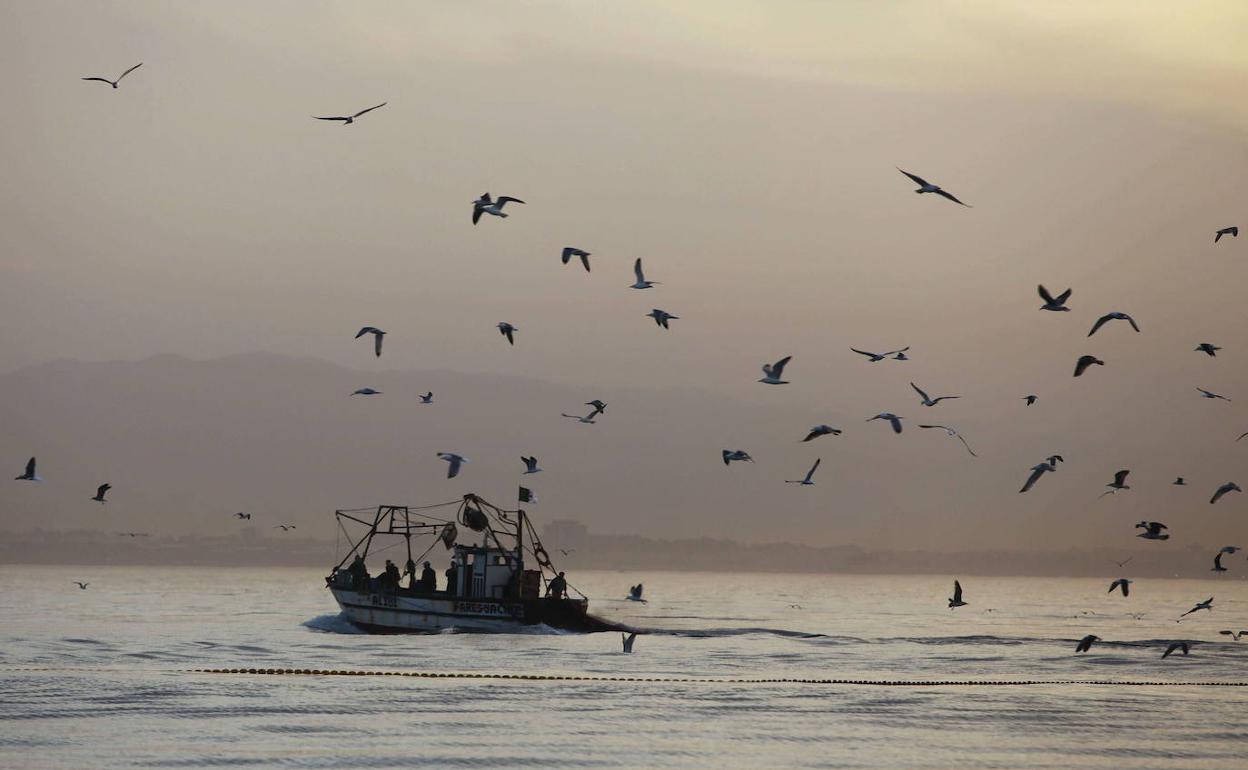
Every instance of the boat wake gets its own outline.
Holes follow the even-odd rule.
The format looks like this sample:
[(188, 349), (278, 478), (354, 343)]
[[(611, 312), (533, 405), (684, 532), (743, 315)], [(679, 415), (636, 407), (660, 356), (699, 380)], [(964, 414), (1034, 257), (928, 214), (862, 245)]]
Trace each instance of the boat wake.
[(357, 635), (367, 633), (350, 623), (342, 613), (319, 615), (302, 623), (303, 626), (311, 630), (324, 633), (346, 634)]

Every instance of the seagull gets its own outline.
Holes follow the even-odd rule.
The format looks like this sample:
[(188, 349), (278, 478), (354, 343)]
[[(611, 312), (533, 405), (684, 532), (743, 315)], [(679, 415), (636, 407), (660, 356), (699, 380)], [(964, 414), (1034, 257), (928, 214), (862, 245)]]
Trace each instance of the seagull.
[(79, 590), (86, 590), (89, 584), (88, 582), (71, 581), (81, 589)]
[(1033, 394), (1029, 394), (1029, 395), (1022, 397), (1025, 401), (1027, 406), (1033, 405), (1039, 397)]
[(818, 458), (802, 480), (786, 480), (786, 483), (793, 483), (803, 485), (813, 485), (812, 477), (821, 462), (821, 458)]
[(627, 654), (632, 654), (634, 643), (638, 633), (634, 633), (624, 634), (622, 632), (622, 640), (623, 652)]
[(1128, 321), (1133, 329), (1138, 333), (1140, 329), (1132, 317), (1125, 313), (1114, 311), (1100, 317), (1095, 323), (1087, 336), (1090, 337), (1094, 334), (1104, 325), (1112, 320), (1124, 320)]
[(1203, 398), (1212, 399), (1219, 399), (1229, 401), (1230, 403), (1231, 399), (1198, 387), (1196, 389), (1200, 392)]
[(1101, 638), (1090, 634), (1081, 639), (1078, 643), (1076, 649), (1076, 653), (1083, 653), (1089, 651), (1095, 642), (1101, 641)]
[(1105, 362), (1091, 355), (1083, 355), (1077, 361), (1074, 373), (1074, 377), (1078, 377), (1082, 375), (1087, 368), (1092, 365), (1104, 365)]
[(961, 606), (965, 606), (969, 603), (963, 601), (962, 597), (963, 595), (962, 588), (959, 581), (955, 579), (953, 595), (952, 597), (948, 599), (948, 608), (951, 610)]
[(812, 427), (806, 436), (802, 441), (807, 442), (824, 435), (840, 435), (843, 431), (825, 424), (820, 424)]
[(867, 421), (873, 421), (879, 419), (887, 420), (891, 425), (894, 432), (900, 434), (902, 431), (901, 421), (903, 418), (892, 413), (880, 413), (873, 417), (866, 420)]
[(1114, 475), (1114, 480), (1106, 485), (1110, 490), (1102, 494), (1102, 496), (1115, 493), (1122, 490), (1130, 489), (1130, 486), (1124, 483), (1126, 478), (1130, 472), (1129, 470), (1119, 470)]
[(956, 437), (962, 442), (969, 453), (973, 456), (977, 456), (963, 437), (954, 429), (950, 427), (941, 425), (925, 425), (921, 424), (918, 428), (927, 429), (941, 429), (945, 431), (949, 437)]
[(1243, 490), (1234, 482), (1227, 482), (1216, 489), (1210, 500), (1210, 504), (1216, 503), (1221, 497), (1230, 492), (1242, 492)]
[(365, 326), (358, 331), (355, 337), (357, 339), (366, 334), (372, 334), (374, 337), (374, 348), (376, 357), (380, 357), (382, 351), (383, 339), (386, 332), (378, 328), (371, 326)]
[(1224, 635), (1231, 636), (1234, 641), (1238, 641), (1242, 635), (1243, 636), (1248, 635), (1248, 630), (1242, 630), (1237, 632), (1230, 630), (1221, 630), (1218, 634)]
[(1042, 284), (1038, 286), (1038, 292), (1044, 303), (1040, 309), (1057, 312), (1063, 311), (1068, 312), (1072, 309), (1065, 306), (1074, 289), (1069, 288), (1055, 298), (1051, 294)]
[(514, 332), (518, 330), (518, 329), (508, 322), (499, 322), (497, 327), (502, 335), (507, 338), (509, 343), (514, 346)]
[(605, 408), (607, 404), (599, 399), (595, 399), (585, 403), (584, 405), (591, 406), (594, 408), (594, 415), (605, 413)]
[(1189, 654), (1189, 642), (1175, 642), (1170, 644), (1162, 656), (1163, 659), (1169, 656), (1177, 650), (1181, 650), (1185, 657)]
[(559, 549), (562, 555), (566, 557), (570, 556), (571, 553), (575, 552), (576, 549)]
[(369, 387), (357, 389), (357, 390), (350, 394), (351, 396), (360, 395), (364, 395), (366, 396), (382, 394), (382, 392)]
[(422, 404), (429, 404), (433, 403), (433, 394), (431, 391), (419, 396)]
[(1210, 571), (1221, 572), (1228, 571), (1222, 564), (1221, 561), (1223, 554), (1222, 552), (1218, 552), (1214, 558), (1214, 565)]
[(146, 533), (124, 532), (126, 533), (116, 533), (120, 536), (128, 536), (132, 538), (137, 537), (148, 537), (150, 534)]
[(917, 176), (898, 168), (898, 170), (917, 184), (921, 186), (913, 192), (920, 193), (934, 193), (966, 207), (971, 207), (964, 203), (957, 198), (940, 187), (932, 184)]
[(285, 531), (296, 529), (296, 525), (277, 525), (272, 528), (279, 528)]
[(102, 503), (106, 502), (105, 497), (106, 493), (111, 489), (111, 484), (105, 483), (98, 486), (96, 495), (89, 499)]
[(885, 353), (875, 353), (857, 349), (850, 347), (851, 351), (867, 357), (869, 362), (874, 363), (891, 357), (897, 360), (908, 360), (903, 354), (910, 349), (908, 346), (899, 350), (890, 351)]
[(1129, 556), (1128, 558), (1120, 562), (1115, 560), (1111, 560), (1120, 568), (1121, 568), (1131, 561), (1133, 558), (1133, 556)]
[(788, 384), (788, 382), (781, 379), (785, 368), (793, 356), (787, 356), (772, 364), (763, 364), (762, 369), (765, 376), (757, 381), (767, 384)]
[(640, 583), (634, 586), (630, 586), (629, 594), (626, 598), (627, 600), (647, 603), (643, 597), (644, 587), (643, 583)]
[(537, 458), (534, 456), (522, 456), (522, 460), (526, 467), (526, 469), (522, 475), (532, 474), (542, 472), (542, 469), (537, 466)]
[(31, 457), (28, 461), (25, 467), (24, 473), (15, 478), (15, 480), (25, 480), (29, 481), (42, 482), (43, 480), (36, 472), (36, 457)]
[(360, 111), (350, 116), (340, 116), (328, 117), (312, 116), (316, 119), (328, 121), (342, 121), (344, 125), (349, 125), (355, 122), (355, 119), (360, 117), (365, 114), (381, 107), (386, 106), (387, 101), (377, 105)]
[(1210, 597), (1209, 599), (1198, 603), (1191, 609), (1181, 615), (1180, 618), (1185, 617), (1200, 610), (1206, 610), (1211, 611), (1214, 598)]
[(103, 77), (83, 77), (82, 80), (87, 81), (95, 81), (107, 83), (111, 85), (113, 89), (117, 89), (120, 81), (131, 72), (142, 66), (142, 61), (138, 64), (134, 65), (121, 74), (116, 80), (109, 80)]
[(920, 396), (922, 405), (928, 407), (934, 406), (943, 400), (962, 398), (959, 396), (939, 396), (934, 399), (930, 398), (927, 393), (912, 382), (910, 383), (912, 387)]
[(1216, 357), (1216, 351), (1221, 350), (1221, 347), (1208, 343), (1202, 343), (1193, 350), (1204, 353), (1211, 357)]
[(563, 417), (577, 420), (579, 422), (587, 424), (595, 424), (595, 420), (593, 418), (599, 413), (593, 410), (590, 414), (583, 416), (565, 413), (561, 413)]
[(1229, 235), (1232, 237), (1238, 237), (1238, 226), (1230, 226), (1217, 230), (1215, 234), (1215, 244), (1225, 235)]
[(1176, 478), (1172, 485), (1182, 486), (1186, 486), (1187, 484), (1184, 478), (1180, 476)]
[(590, 272), (590, 268), (589, 257), (591, 253), (575, 247), (568, 246), (563, 248), (561, 255), (561, 260), (564, 265), (568, 264), (573, 257), (579, 258), (584, 267), (586, 272)]
[(502, 210), (505, 204), (509, 202), (523, 204), (526, 202), (515, 197), (504, 196), (500, 196), (496, 201), (491, 199), (489, 192), (483, 194), (480, 198), (473, 202), (473, 213), (472, 220), (474, 225), (477, 224), (482, 213), (486, 213), (491, 215), (505, 218), (509, 215)]
[(659, 284), (659, 282), (649, 281), (645, 279), (642, 267), (642, 259), (639, 257), (635, 260), (634, 269), (636, 280), (630, 287), (636, 289), (646, 289)]
[(252, 513), (239, 512), (234, 514), (234, 517), (243, 520), (250, 520), (252, 517)]
[(446, 452), (440, 452), (436, 455), (449, 463), (448, 467), (447, 478), (449, 479), (457, 476), (463, 464), (470, 462), (468, 459), (457, 454)]
[(1142, 528), (1146, 531), (1137, 534), (1137, 537), (1153, 540), (1168, 540), (1171, 535), (1160, 532), (1168, 527), (1162, 523), (1154, 522), (1142, 521), (1136, 524), (1134, 528)]
[(1107, 593), (1112, 593), (1117, 589), (1121, 588), (1121, 592), (1124, 597), (1129, 596), (1129, 585), (1134, 581), (1124, 578), (1118, 578), (1111, 583)]
[(746, 452), (742, 450), (722, 450), (721, 454), (724, 463), (727, 467), (732, 461), (743, 461), (754, 462), (752, 457)]
[(1031, 468), (1032, 472), (1018, 493), (1024, 493), (1030, 490), (1039, 479), (1047, 472), (1052, 472), (1056, 470), (1055, 465), (1046, 462), (1035, 465)]
[(679, 317), (657, 308), (645, 315), (654, 319), (657, 325), (665, 329), (670, 328), (668, 324), (669, 320), (678, 320)]

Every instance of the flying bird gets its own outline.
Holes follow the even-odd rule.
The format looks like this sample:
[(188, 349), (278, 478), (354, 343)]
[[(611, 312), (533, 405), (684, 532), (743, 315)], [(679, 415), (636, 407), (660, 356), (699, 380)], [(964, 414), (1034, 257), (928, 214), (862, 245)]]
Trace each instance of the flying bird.
[(964, 203), (950, 193), (938, 186), (930, 183), (915, 175), (898, 168), (899, 171), (920, 186), (913, 192), (920, 193), (934, 193), (966, 207), (971, 207)]
[(1225, 235), (1229, 235), (1232, 237), (1237, 237), (1239, 231), (1237, 226), (1230, 226), (1217, 230), (1215, 234), (1215, 245)]
[(626, 634), (622, 633), (622, 642), (623, 652), (630, 655), (633, 651), (634, 643), (637, 636), (636, 632)]
[(362, 395), (368, 396), (382, 394), (382, 391), (376, 390), (370, 387), (357, 389), (357, 390), (350, 394), (351, 396)]
[(532, 474), (542, 472), (542, 469), (537, 466), (537, 458), (534, 456), (522, 456), (522, 460), (525, 465), (526, 469), (523, 473), (523, 475)]
[(1145, 531), (1137, 534), (1137, 537), (1153, 540), (1168, 540), (1170, 535), (1161, 531), (1169, 528), (1161, 522), (1155, 522), (1141, 521), (1134, 526), (1138, 529), (1143, 528)]
[(632, 601), (647, 603), (643, 597), (644, 589), (644, 585), (640, 583), (634, 586), (630, 586), (629, 593), (626, 599)]
[(496, 325), (501, 335), (505, 337), (510, 344), (514, 346), (514, 332), (518, 330), (518, 329), (508, 322), (501, 322)]
[(1234, 482), (1227, 482), (1216, 489), (1210, 500), (1210, 504), (1216, 503), (1221, 497), (1230, 492), (1242, 492), (1243, 490)]
[(568, 246), (563, 248), (561, 255), (561, 260), (564, 265), (568, 264), (572, 258), (579, 258), (586, 272), (591, 272), (589, 257), (591, 253), (575, 247)]
[(458, 475), (463, 464), (470, 462), (468, 459), (457, 454), (448, 452), (440, 452), (436, 455), (448, 463), (447, 479), (454, 478)]
[(367, 113), (385, 106), (389, 102), (382, 103), (365, 109), (348, 116), (338, 116), (328, 117), (312, 116), (316, 119), (328, 121), (342, 121), (344, 125), (349, 125), (355, 122), (356, 119)]
[(921, 424), (918, 428), (925, 429), (941, 429), (945, 431), (949, 437), (956, 437), (961, 441), (969, 453), (973, 456), (978, 456), (973, 451), (962, 435), (957, 431), (951, 427), (940, 425), (925, 425)]
[(1227, 571), (1227, 568), (1222, 565), (1221, 560), (1224, 552), (1218, 552), (1214, 558), (1214, 565), (1210, 571), (1214, 571), (1219, 573)]
[(1201, 610), (1206, 610), (1211, 611), (1214, 598), (1210, 597), (1209, 599), (1198, 603), (1192, 608), (1179, 617), (1181, 618)]
[(86, 590), (90, 582), (71, 581), (76, 585), (82, 590)]
[(31, 456), (26, 465), (23, 474), (15, 478), (15, 480), (23, 480), (39, 482), (44, 480), (36, 473), (36, 458)]
[(1032, 472), (1018, 493), (1024, 493), (1030, 490), (1039, 479), (1047, 472), (1053, 472), (1057, 469), (1052, 463), (1044, 462), (1032, 467)]
[(83, 77), (82, 80), (87, 81), (94, 81), (103, 82), (111, 85), (113, 89), (117, 89), (120, 81), (127, 75), (143, 65), (141, 61), (140, 63), (132, 66), (122, 73), (116, 80), (112, 80), (102, 77)]
[(1081, 639), (1078, 643), (1076, 649), (1076, 653), (1083, 653), (1089, 651), (1095, 642), (1101, 641), (1101, 638), (1097, 636), (1089, 634)]
[(98, 486), (96, 495), (89, 499), (102, 503), (106, 502), (105, 497), (106, 493), (111, 489), (111, 484), (105, 483)]
[(790, 361), (792, 356), (787, 356), (772, 364), (763, 364), (762, 369), (765, 376), (757, 381), (767, 384), (788, 384), (788, 382), (781, 379), (785, 368)]
[(123, 532), (125, 533), (116, 533), (120, 536), (128, 536), (132, 538), (139, 537), (147, 537), (150, 535), (147, 533)]
[(752, 457), (746, 452), (742, 450), (722, 450), (721, 454), (723, 462), (727, 467), (732, 461), (743, 461), (754, 462)]
[(951, 610), (961, 606), (966, 606), (968, 603), (962, 600), (963, 592), (959, 581), (955, 579), (953, 595), (952, 597), (948, 599), (948, 608)]
[(1039, 397), (1033, 394), (1029, 394), (1029, 395), (1022, 397), (1025, 401), (1027, 406), (1033, 405)]
[(867, 357), (869, 362), (873, 363), (884, 360), (891, 357), (897, 360), (908, 360), (903, 354), (909, 350), (909, 345), (899, 350), (890, 351), (885, 353), (876, 353), (857, 349), (850, 347), (851, 351)]
[(1212, 357), (1216, 357), (1216, 352), (1222, 349), (1221, 347), (1208, 343), (1200, 343), (1194, 350), (1198, 352), (1203, 352)]
[(475, 226), (483, 213), (505, 218), (509, 215), (503, 211), (505, 204), (509, 202), (524, 204), (525, 201), (510, 196), (501, 196), (496, 200), (492, 200), (488, 192), (473, 202), (473, 210), (472, 221)]
[(1134, 581), (1124, 578), (1118, 578), (1111, 583), (1107, 593), (1112, 593), (1117, 589), (1121, 589), (1121, 593), (1125, 597), (1129, 596), (1129, 585)]
[(558, 549), (564, 557), (570, 556), (571, 553), (575, 552), (576, 549), (562, 549)]
[(1074, 372), (1074, 377), (1080, 377), (1089, 366), (1094, 365), (1099, 365), (1103, 366), (1105, 362), (1091, 355), (1083, 355), (1078, 360)]
[(802, 441), (807, 442), (811, 441), (816, 438), (825, 435), (840, 435), (843, 431), (825, 424), (820, 424), (812, 427), (806, 436)]
[(1176, 478), (1172, 485), (1182, 486), (1186, 486), (1187, 484), (1184, 478), (1180, 476)]
[(419, 396), (422, 404), (429, 404), (433, 403), (433, 395), (432, 391), (431, 391)]
[(1044, 310), (1058, 312), (1068, 312), (1072, 309), (1064, 305), (1072, 294), (1073, 289), (1069, 288), (1056, 297), (1053, 297), (1049, 291), (1042, 285), (1038, 285), (1038, 292), (1044, 303), (1039, 309)]
[(372, 326), (365, 326), (360, 329), (354, 337), (357, 339), (366, 334), (372, 334), (374, 338), (374, 348), (376, 357), (380, 357), (382, 351), (383, 339), (387, 332)]
[(1119, 470), (1114, 475), (1114, 480), (1105, 486), (1111, 489), (1101, 495), (1112, 494), (1122, 490), (1130, 489), (1130, 486), (1124, 483), (1126, 478), (1130, 472), (1129, 470)]
[(915, 383), (911, 382), (911, 387), (921, 396), (921, 404), (926, 407), (934, 406), (943, 400), (962, 398), (959, 396), (939, 396), (933, 399), (924, 391), (918, 387)]
[(1243, 636), (1248, 635), (1248, 630), (1235, 631), (1229, 630), (1221, 630), (1218, 634), (1231, 636), (1234, 641), (1238, 641)]
[(1189, 654), (1189, 642), (1174, 642), (1169, 645), (1162, 656), (1163, 659), (1168, 657), (1176, 651), (1181, 651), (1185, 657)]
[(636, 281), (629, 287), (635, 289), (646, 289), (659, 284), (659, 282), (650, 281), (645, 279), (642, 266), (642, 258), (638, 257), (635, 262), (634, 270)]
[(585, 403), (584, 405), (590, 406), (594, 408), (594, 415), (605, 413), (605, 409), (607, 404), (599, 399), (595, 399)]
[(815, 462), (802, 480), (786, 480), (786, 483), (793, 483), (803, 485), (813, 485), (812, 477), (819, 466), (821, 462), (821, 458), (817, 458)]
[(285, 531), (296, 529), (296, 525), (277, 525), (272, 528), (279, 528)]
[(1120, 562), (1121, 561), (1112, 560), (1120, 569), (1133, 559), (1133, 556), (1129, 556), (1128, 558)]
[(1090, 337), (1098, 331), (1103, 326), (1110, 321), (1115, 320), (1124, 320), (1128, 321), (1133, 329), (1138, 333), (1140, 330), (1137, 324), (1131, 316), (1125, 313), (1114, 311), (1100, 317), (1094, 324), (1091, 330), (1087, 336)]
[(234, 514), (234, 517), (243, 520), (250, 520), (252, 517), (252, 513), (239, 512)]
[(657, 308), (645, 315), (654, 319), (657, 325), (665, 329), (669, 329), (669, 320), (679, 320), (679, 317)]
[(1229, 401), (1230, 403), (1231, 399), (1198, 387), (1196, 389), (1201, 393), (1202, 398), (1213, 399), (1219, 399)]
[(881, 419), (889, 422), (894, 432), (898, 434), (902, 433), (902, 428), (901, 421), (903, 418), (892, 413), (880, 413), (873, 417), (866, 420), (867, 421), (872, 421)]

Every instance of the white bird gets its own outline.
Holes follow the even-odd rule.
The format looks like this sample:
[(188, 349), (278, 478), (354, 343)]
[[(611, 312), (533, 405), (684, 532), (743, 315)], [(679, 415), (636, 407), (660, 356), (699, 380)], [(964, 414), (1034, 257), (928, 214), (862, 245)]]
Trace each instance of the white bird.
[(1103, 326), (1111, 320), (1124, 320), (1128, 321), (1133, 329), (1138, 333), (1140, 330), (1137, 324), (1131, 316), (1125, 313), (1114, 311), (1100, 317), (1095, 323), (1087, 336), (1090, 337), (1098, 331)]
[(1208, 599), (1198, 603), (1191, 609), (1184, 613), (1179, 617), (1185, 617), (1190, 614), (1194, 613), (1201, 610), (1206, 610), (1211, 611), (1214, 598), (1213, 596)]
[(630, 587), (628, 596), (626, 598), (627, 600), (647, 603), (643, 597), (644, 589), (644, 584), (640, 583)]
[(1092, 365), (1098, 365), (1103, 366), (1105, 362), (1091, 355), (1082, 355), (1077, 361), (1073, 377), (1079, 377)]
[(382, 351), (383, 339), (387, 332), (372, 326), (365, 326), (360, 329), (354, 337), (357, 339), (366, 334), (372, 334), (374, 337), (375, 356), (380, 357)]
[(806, 436), (802, 441), (807, 442), (824, 435), (840, 435), (843, 431), (825, 424), (820, 424), (812, 427)]
[(1158, 522), (1140, 521), (1134, 528), (1142, 528), (1146, 531), (1137, 534), (1137, 537), (1153, 540), (1168, 540), (1171, 535), (1160, 532), (1169, 528), (1162, 523)]
[(524, 475), (542, 472), (542, 469), (537, 466), (537, 458), (534, 456), (522, 456), (521, 460), (525, 463), (526, 469), (523, 473)]
[(1111, 583), (1107, 593), (1112, 593), (1117, 589), (1121, 588), (1121, 592), (1124, 597), (1129, 596), (1129, 585), (1134, 581), (1124, 578), (1118, 578)]
[(873, 417), (866, 420), (866, 421), (885, 420), (889, 422), (894, 432), (898, 434), (902, 432), (901, 420), (905, 419), (892, 413), (880, 413)]
[(15, 478), (15, 480), (23, 480), (39, 482), (43, 481), (42, 477), (38, 476), (36, 469), (36, 458), (31, 456), (26, 465), (23, 474)]
[(1042, 284), (1038, 286), (1038, 292), (1044, 303), (1040, 309), (1049, 311), (1060, 312), (1068, 312), (1072, 309), (1064, 305), (1072, 294), (1074, 289), (1069, 288), (1055, 298)]
[(456, 477), (459, 473), (462, 465), (471, 462), (466, 458), (455, 453), (445, 452), (440, 452), (436, 455), (449, 463), (447, 474), (448, 479)]
[(963, 592), (959, 581), (955, 579), (953, 596), (947, 600), (949, 609), (953, 609), (962, 606), (966, 606), (968, 603), (962, 600)]
[(419, 395), (422, 404), (429, 404), (433, 403), (433, 395), (432, 390), (423, 395)]
[(634, 643), (638, 633), (634, 633), (622, 634), (622, 640), (623, 652), (630, 655), (633, 651)]
[(1196, 389), (1200, 392), (1203, 398), (1212, 399), (1219, 399), (1229, 401), (1230, 403), (1231, 399), (1212, 392), (1198, 387)]
[(927, 425), (921, 424), (918, 428), (925, 429), (941, 429), (945, 431), (949, 437), (956, 437), (961, 441), (969, 453), (973, 456), (978, 456), (973, 451), (962, 435), (957, 431), (950, 427), (942, 425)]
[(1216, 489), (1210, 500), (1210, 504), (1216, 503), (1221, 497), (1230, 492), (1242, 492), (1243, 490), (1234, 482), (1227, 482)]
[(784, 369), (790, 361), (792, 356), (787, 356), (772, 364), (763, 364), (762, 369), (765, 376), (757, 381), (767, 384), (788, 384), (787, 381), (782, 380)]
[(585, 403), (584, 405), (594, 407), (594, 415), (605, 413), (605, 409), (607, 404), (599, 399), (595, 399)]
[(1216, 352), (1222, 349), (1221, 347), (1208, 343), (1202, 343), (1193, 350), (1199, 352), (1203, 352), (1212, 357), (1216, 357)]
[(1176, 651), (1181, 651), (1185, 657), (1189, 654), (1190, 647), (1188, 642), (1182, 641), (1171, 643), (1161, 657), (1166, 658)]
[(82, 590), (86, 590), (90, 582), (71, 581), (76, 585)]
[(930, 183), (915, 175), (898, 168), (899, 171), (919, 185), (918, 189), (914, 190), (915, 193), (934, 193), (966, 207), (971, 207), (940, 187)]
[(359, 395), (363, 395), (367, 396), (381, 394), (383, 393), (370, 387), (366, 387), (358, 389), (351, 394), (351, 396)]
[(579, 258), (587, 273), (591, 271), (589, 259), (591, 253), (575, 247), (568, 246), (563, 248), (561, 255), (561, 260), (564, 265), (568, 264), (573, 257)]
[(1239, 231), (1237, 226), (1230, 226), (1217, 230), (1215, 234), (1215, 244), (1225, 235), (1229, 235), (1232, 237), (1237, 237)]
[(803, 485), (813, 485), (812, 477), (821, 462), (821, 458), (817, 458), (815, 462), (802, 480), (786, 480), (786, 483), (793, 483)]
[(962, 398), (960, 396), (939, 396), (933, 399), (929, 397), (927, 393), (918, 387), (915, 383), (911, 382), (911, 387), (921, 396), (921, 405), (928, 407), (934, 406), (943, 400)]
[(877, 362), (891, 357), (897, 360), (908, 360), (903, 354), (909, 350), (909, 345), (899, 350), (890, 351), (885, 353), (876, 353), (857, 349), (850, 347), (851, 351), (867, 357), (869, 362)]
[(1039, 479), (1047, 472), (1054, 472), (1057, 467), (1053, 464), (1045, 462), (1036, 465), (1031, 468), (1032, 472), (1018, 493), (1024, 493), (1030, 490)]
[(96, 495), (89, 499), (102, 503), (106, 503), (105, 497), (106, 493), (111, 489), (111, 484), (105, 483), (98, 486)]
[(363, 115), (386, 105), (389, 102), (382, 103), (362, 110), (349, 116), (338, 116), (328, 117), (312, 116), (316, 119), (328, 121), (342, 121), (343, 125), (349, 125), (355, 122), (355, 119)]
[(1106, 485), (1110, 490), (1102, 494), (1102, 496), (1115, 493), (1122, 490), (1130, 489), (1130, 486), (1124, 483), (1126, 478), (1130, 472), (1129, 470), (1119, 470), (1114, 475), (1114, 480)]
[(1100, 637), (1093, 635), (1087, 635), (1080, 640), (1077, 645), (1076, 650), (1077, 653), (1081, 653), (1089, 651), (1095, 642), (1101, 641)]
[(665, 329), (669, 329), (668, 321), (673, 320), (678, 320), (679, 317), (657, 308), (645, 315), (654, 319), (657, 325)]
[(722, 450), (721, 454), (723, 462), (726, 466), (735, 461), (743, 461), (754, 462), (752, 457), (746, 452), (742, 450)]
[(483, 213), (504, 218), (509, 215), (502, 210), (507, 202), (512, 202), (524, 205), (525, 201), (510, 196), (501, 196), (496, 200), (492, 200), (490, 195), (487, 191), (473, 203), (473, 210), (472, 221), (475, 226)]
[(501, 322), (496, 325), (501, 334), (508, 340), (509, 344), (514, 345), (514, 333), (519, 330), (508, 322)]
[(111, 85), (113, 89), (117, 89), (120, 81), (127, 75), (138, 68), (142, 66), (142, 62), (129, 68), (114, 80), (110, 80), (103, 77), (83, 77), (82, 80), (87, 81), (94, 81), (103, 82)]
[(647, 289), (659, 284), (659, 282), (646, 280), (642, 268), (642, 258), (638, 257), (635, 262), (634, 270), (636, 281), (629, 287), (635, 289)]

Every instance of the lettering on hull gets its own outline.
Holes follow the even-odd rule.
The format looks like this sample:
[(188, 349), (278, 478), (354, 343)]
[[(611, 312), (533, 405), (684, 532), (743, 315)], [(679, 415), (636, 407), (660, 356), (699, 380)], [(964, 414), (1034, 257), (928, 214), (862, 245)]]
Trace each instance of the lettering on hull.
[(456, 601), (454, 605), (454, 612), (458, 614), (503, 617), (523, 617), (523, 606), (508, 606), (492, 602)]

